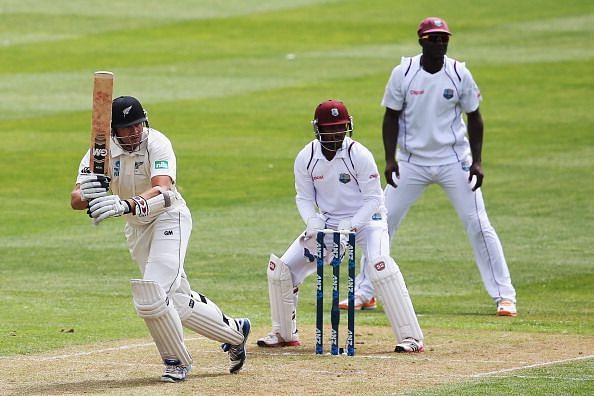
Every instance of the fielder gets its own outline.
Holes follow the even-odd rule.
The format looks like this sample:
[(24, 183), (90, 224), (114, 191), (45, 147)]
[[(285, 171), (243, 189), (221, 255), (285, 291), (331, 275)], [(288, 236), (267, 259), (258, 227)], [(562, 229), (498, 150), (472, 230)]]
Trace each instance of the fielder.
[(71, 205), (74, 210), (86, 210), (96, 225), (110, 217), (126, 216), (125, 234), (130, 253), (134, 261), (138, 264), (143, 279), (131, 279), (133, 301), (138, 315), (144, 319), (166, 368), (160, 379), (165, 382), (176, 382), (184, 380), (191, 368), (192, 358), (184, 341), (182, 325), (204, 336), (223, 343), (223, 350), (229, 353), (230, 373), (237, 373), (243, 367), (246, 357), (245, 345), (250, 331), (250, 321), (246, 319), (234, 319), (224, 314), (216, 304), (200, 293), (192, 291), (184, 270), (184, 261), (192, 226), (191, 214), (176, 186), (176, 159), (171, 143), (165, 135), (149, 126), (146, 114), (139, 101), (132, 96), (122, 96), (113, 100), (112, 109), (111, 151), (108, 175), (89, 174), (89, 151), (80, 163), (75, 187), (71, 194)]
[[(262, 347), (300, 346), (296, 317), (298, 288), (305, 278), (316, 271), (316, 231), (326, 228), (355, 231), (357, 244), (370, 263), (364, 270), (384, 304), (385, 311), (397, 340), (395, 352), (420, 352), (424, 350), (423, 335), (403, 278), (398, 266), (390, 256), (383, 194), (375, 161), (370, 150), (350, 138), (353, 128), (352, 120), (344, 104), (337, 100), (328, 100), (317, 106), (312, 123), (316, 138), (306, 145), (297, 155), (294, 165), (297, 209), (306, 225), (306, 230), (297, 238), (280, 258), (272, 254), (267, 267), (272, 324), (272, 331), (256, 343)], [(327, 249), (325, 260), (327, 264), (331, 262), (331, 249)], [(326, 246), (332, 245), (332, 235), (326, 235)]]
[[(482, 99), (479, 89), (465, 64), (445, 56), (451, 35), (445, 20), (434, 17), (429, 17), (420, 22), (417, 33), (422, 53), (413, 57), (403, 57), (400, 64), (394, 68), (385, 89), (382, 105), (386, 108), (383, 123), (383, 139), (386, 159), (385, 176), (388, 184), (385, 190), (389, 232), (392, 238), (409, 209), (422, 194), (428, 185), (435, 183), (445, 190), (467, 232), (485, 288), (497, 306), (496, 316), (517, 316), (516, 295), (500, 241), (488, 218), (480, 187), (484, 177), (482, 165), (483, 120), (478, 106)], [(357, 292), (364, 303), (373, 297), (373, 286), (363, 273), (358, 276), (356, 284)], [(467, 115), (468, 126), (463, 122), (463, 113)]]

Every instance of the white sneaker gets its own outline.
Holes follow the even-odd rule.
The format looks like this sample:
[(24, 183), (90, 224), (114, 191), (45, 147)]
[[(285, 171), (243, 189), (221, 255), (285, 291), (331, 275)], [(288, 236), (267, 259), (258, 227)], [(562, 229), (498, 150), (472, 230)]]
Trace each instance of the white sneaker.
[(408, 337), (401, 342), (397, 344), (394, 351), (397, 352), (406, 352), (411, 353), (420, 352), (424, 352), (424, 346), (422, 341), (415, 340), (414, 338)]
[(496, 315), (499, 316), (517, 316), (517, 313), (516, 304), (512, 301), (508, 299), (501, 299), (497, 304), (497, 310)]
[[(360, 295), (356, 294), (355, 293), (354, 310), (373, 310), (377, 308), (375, 296), (368, 301), (363, 301)], [(348, 309), (348, 298), (343, 300), (339, 304), (339, 309), (346, 310)]]
[(191, 365), (186, 366), (180, 364), (179, 360), (175, 359), (165, 359), (164, 362), (166, 366), (164, 373), (161, 377), (161, 382), (179, 382), (184, 380), (191, 369)]
[(290, 341), (286, 341), (277, 333), (271, 333), (257, 340), (257, 345), (261, 347), (292, 347), (301, 345), (299, 340), (295, 339)]

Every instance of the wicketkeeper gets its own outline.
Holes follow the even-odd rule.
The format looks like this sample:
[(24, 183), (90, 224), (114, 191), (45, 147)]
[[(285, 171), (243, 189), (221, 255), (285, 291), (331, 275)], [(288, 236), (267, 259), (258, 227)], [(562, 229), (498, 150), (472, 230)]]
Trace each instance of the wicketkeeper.
[[(272, 324), (271, 333), (258, 340), (257, 344), (262, 347), (300, 346), (296, 317), (298, 288), (305, 278), (316, 271), (316, 234), (320, 229), (350, 230), (356, 233), (356, 244), (369, 263), (362, 269), (370, 279), (383, 304), (397, 341), (395, 352), (423, 352), (423, 335), (403, 278), (398, 266), (390, 256), (389, 241), (385, 216), (384, 197), (376, 164), (372, 154), (367, 148), (352, 139), (353, 122), (343, 102), (336, 100), (328, 100), (317, 106), (312, 123), (316, 138), (306, 145), (297, 155), (294, 166), (297, 207), (307, 229), (297, 238), (280, 258), (272, 254), (267, 267)], [(327, 235), (326, 246), (332, 246), (332, 235)], [(325, 259), (328, 264), (331, 259), (331, 252), (328, 248)]]

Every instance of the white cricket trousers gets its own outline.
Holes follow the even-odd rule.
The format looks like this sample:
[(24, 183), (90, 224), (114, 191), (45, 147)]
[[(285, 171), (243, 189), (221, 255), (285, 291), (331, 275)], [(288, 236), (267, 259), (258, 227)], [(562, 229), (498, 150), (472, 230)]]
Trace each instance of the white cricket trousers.
[(125, 234), (131, 256), (138, 265), (144, 280), (156, 281), (165, 291), (169, 296), (181, 286), (185, 289), (189, 289), (187, 282), (182, 282), (182, 276), (185, 280), (184, 263), (186, 252), (192, 229), (192, 218), (189, 210), (185, 205), (174, 208), (162, 213), (150, 224), (138, 226), (125, 225)]
[(456, 163), (440, 166), (423, 166), (415, 165), (405, 162), (399, 162), (400, 179), (396, 180), (397, 188), (388, 185), (385, 190), (385, 204), (388, 211), (388, 229), (391, 241), (409, 209), (417, 200), (430, 184), (438, 184), (444, 190), (455, 209), (464, 226), (473, 249), (477, 265), (487, 292), (496, 302), (503, 298), (516, 302), (516, 293), (512, 284), (508, 268), (500, 241), (488, 218), (480, 188), (473, 192), (468, 180), (469, 171), (463, 168), (462, 163)]

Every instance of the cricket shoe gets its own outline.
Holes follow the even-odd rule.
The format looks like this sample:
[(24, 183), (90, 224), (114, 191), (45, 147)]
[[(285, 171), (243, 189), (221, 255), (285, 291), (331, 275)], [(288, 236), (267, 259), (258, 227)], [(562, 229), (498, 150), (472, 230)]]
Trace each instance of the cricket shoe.
[(185, 366), (186, 365), (181, 365), (179, 360), (175, 359), (164, 359), (165, 367), (164, 373), (161, 377), (161, 382), (180, 382), (184, 380), (191, 369), (191, 365)]
[[(357, 310), (373, 310), (377, 308), (376, 301), (375, 297), (373, 297), (368, 301), (363, 301), (360, 295), (355, 294), (354, 309)], [(339, 309), (346, 310), (348, 309), (348, 298), (343, 300), (339, 304)]]
[(516, 304), (512, 301), (508, 299), (501, 299), (497, 304), (497, 310), (496, 315), (499, 316), (517, 316), (517, 313)]
[(251, 329), (251, 324), (248, 318), (240, 319), (238, 321), (241, 326), (241, 329), (244, 336), (243, 342), (237, 345), (232, 345), (225, 343), (221, 346), (224, 351), (229, 353), (230, 369), (229, 368), (230, 373), (235, 374), (239, 372), (242, 368), (245, 362), (247, 355), (246, 346), (248, 337), (250, 333)]
[(409, 337), (404, 339), (399, 343), (397, 344), (394, 351), (399, 353), (404, 352), (411, 353), (420, 352), (424, 352), (424, 346), (422, 341), (418, 341), (413, 338)]
[(295, 347), (301, 345), (299, 340), (295, 339), (290, 341), (286, 341), (277, 333), (271, 333), (257, 340), (257, 345), (261, 347), (269, 347), (273, 348), (278, 347)]

